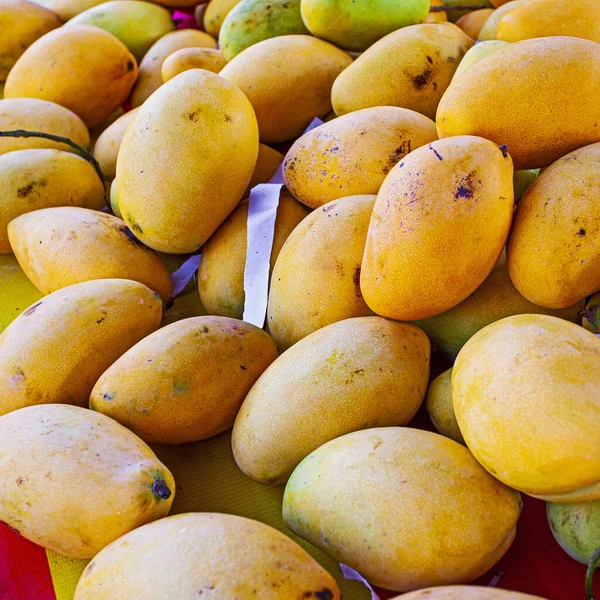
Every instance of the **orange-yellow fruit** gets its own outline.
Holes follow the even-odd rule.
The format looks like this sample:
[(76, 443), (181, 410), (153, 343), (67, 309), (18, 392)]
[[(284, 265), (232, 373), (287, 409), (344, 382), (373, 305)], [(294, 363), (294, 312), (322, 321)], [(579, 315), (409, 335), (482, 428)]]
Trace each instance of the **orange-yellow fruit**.
[(481, 29), (491, 14), (494, 12), (493, 9), (483, 9), (475, 10), (461, 17), (455, 24), (462, 29), (466, 34), (474, 40), (477, 40)]

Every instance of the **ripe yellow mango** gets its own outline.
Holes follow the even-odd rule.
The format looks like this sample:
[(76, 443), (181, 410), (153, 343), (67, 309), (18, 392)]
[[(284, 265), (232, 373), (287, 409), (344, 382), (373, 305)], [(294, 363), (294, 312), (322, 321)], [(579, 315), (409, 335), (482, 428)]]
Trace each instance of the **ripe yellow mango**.
[(483, 25), (480, 30), (478, 38), (479, 41), (488, 41), (497, 39), (497, 32), (500, 21), (506, 14), (530, 1), (531, 0), (513, 0), (504, 4), (495, 10), (493, 12)]
[(250, 598), (254, 596), (263, 600), (288, 600), (294, 598), (340, 600), (340, 592), (335, 580), (306, 552), (286, 535), (262, 523), (237, 516), (217, 513), (189, 513), (170, 517), (137, 529), (112, 544), (96, 556), (83, 573), (75, 592), (74, 600), (107, 600), (111, 598), (152, 598), (159, 589), (161, 600), (180, 600), (204, 595), (215, 598)]
[(507, 239), (513, 214), (513, 169), (511, 157), (492, 142), (476, 136), (460, 136), (433, 142), (414, 151), (394, 167), (384, 182), (377, 197), (368, 233), (360, 278), (360, 288), (367, 304), (376, 314), (400, 320), (423, 319), (449, 310), (473, 293), (489, 274), (498, 260)]
[(204, 47), (216, 49), (218, 44), (215, 39), (206, 33), (191, 29), (184, 29), (168, 33), (155, 42), (140, 61), (138, 78), (133, 88), (130, 100), (133, 107), (137, 107), (144, 103), (163, 83), (161, 68), (166, 58), (177, 50), (193, 47)]
[(470, 37), (474, 40), (477, 40), (482, 27), (494, 11), (492, 8), (483, 8), (468, 13), (459, 18), (456, 22), (456, 25), (460, 28)]
[(15, 256), (28, 277), (41, 292), (50, 293), (69, 285), (95, 279), (128, 279), (142, 283), (157, 293), (166, 303), (172, 298), (173, 288), (169, 274), (163, 263), (154, 252), (140, 243), (122, 220), (112, 215), (80, 207), (53, 207), (23, 214), (8, 224), (8, 237)]
[(148, 442), (172, 444), (197, 441), (219, 434), (232, 426), (240, 406), (254, 383), (277, 356), (277, 350), (271, 338), (261, 329), (245, 322), (223, 317), (206, 316), (184, 319), (162, 328), (135, 345), (118, 360), (100, 377), (90, 395), (90, 407), (118, 421)]
[[(424, 23), (439, 23), (448, 21), (448, 17), (445, 11), (441, 11), (439, 12), (429, 12), (427, 16), (420, 22)], [(444, 5), (443, 0), (430, 0), (430, 7), (443, 7)]]
[(3, 34), (0, 38), (0, 82), (5, 81), (9, 71), (25, 50), (29, 46), (44, 34), (60, 26), (61, 22), (57, 14), (38, 4), (24, 0), (0, 0), (0, 30)]
[(337, 560), (355, 569), (373, 584), (395, 591), (407, 591), (429, 586), (468, 582), (485, 573), (500, 559), (512, 544), (520, 511), (519, 493), (506, 487), (486, 472), (465, 447), (438, 434), (410, 428), (391, 427), (370, 429), (348, 434), (325, 444), (310, 455), (296, 468), (286, 487), (283, 502), (283, 518), (289, 528)]
[(493, 52), (506, 47), (510, 44), (506, 42), (495, 40), (481, 42), (472, 47), (465, 55), (455, 72), (453, 77), (453, 81), (467, 69), (475, 63), (484, 58)]
[[(38, 131), (68, 138), (85, 148), (89, 147), (90, 141), (89, 131), (81, 119), (73, 112), (55, 103), (32, 98), (0, 99), (0, 131), (6, 131), (22, 129), (32, 131)], [(20, 138), (2, 137), (0, 141), (0, 155), (11, 151), (38, 148), (51, 148), (73, 152), (73, 149), (65, 144), (41, 138)]]
[(453, 368), (452, 397), (457, 420), (467, 445), (481, 464), (498, 479), (518, 490), (549, 501), (572, 502), (600, 499), (600, 340), (581, 326), (547, 315), (517, 315), (491, 324), (473, 336), (460, 352)]
[[(566, 154), (582, 146), (600, 141), (600, 104), (595, 100), (600, 94), (600, 45), (590, 41), (567, 37), (551, 37), (523, 41), (501, 50), (471, 66), (448, 89), (439, 105), (436, 122), (440, 137), (460, 135), (480, 135), (500, 144), (506, 144), (517, 170), (545, 167)], [(519, 77), (506, 77), (506, 73), (518, 73)], [(557, 107), (561, 108), (557, 119)]]
[(87, 405), (92, 388), (102, 373), (120, 356), (138, 341), (159, 327), (163, 305), (154, 292), (138, 282), (116, 279), (90, 281), (64, 288), (44, 298), (19, 315), (0, 336), (0, 415), (23, 407), (38, 404), (59, 403)]
[(7, 226), (11, 220), (21, 215), (38, 209), (69, 205), (99, 210), (104, 204), (104, 187), (96, 172), (89, 162), (75, 154), (52, 149), (30, 149), (0, 154), (0, 254), (12, 252), (7, 233)]
[(233, 58), (219, 73), (222, 77), (239, 87), (247, 96), (255, 111), (259, 127), (261, 141), (267, 143), (285, 141), (299, 136), (314, 117), (324, 117), (331, 109), (330, 93), (334, 80), (353, 61), (347, 53), (324, 41), (305, 35), (287, 35), (265, 40), (251, 46)]
[(375, 198), (374, 196), (355, 196), (334, 201), (316, 210), (303, 220), (290, 235), (280, 252), (272, 274), (267, 315), (267, 329), (281, 351), (285, 350), (309, 334), (327, 325), (344, 319), (372, 314), (362, 297), (360, 286), (360, 273), (366, 238)]
[(59, 553), (75, 558), (90, 558), (107, 545), (133, 529), (168, 514), (175, 492), (173, 477), (148, 446), (129, 431), (111, 419), (80, 407), (57, 404), (26, 407), (0, 417), (0, 475), (6, 480), (0, 491), (0, 519), (17, 530), (23, 537)]
[(600, 290), (600, 222), (600, 208), (597, 201), (598, 179), (600, 175), (600, 142), (579, 149), (556, 161), (537, 178), (522, 198), (516, 213), (507, 248), (508, 265), (511, 278), (517, 289), (531, 302), (551, 308), (565, 308)]
[(267, 183), (276, 172), (284, 158), (283, 154), (267, 145), (259, 143), (259, 147), (257, 161), (245, 195), (250, 193), (251, 188), (261, 183)]
[[(117, 194), (119, 206), (124, 219), (138, 238), (148, 246), (166, 253), (186, 253), (196, 251), (214, 232), (240, 200), (249, 182), (256, 163), (258, 150), (258, 127), (251, 104), (239, 89), (218, 75), (201, 69), (193, 69), (182, 73), (162, 86), (143, 106), (127, 130), (120, 149), (117, 164)], [(169, 165), (169, 170), (160, 166)]]
[(493, 587), (459, 586), (445, 586), (425, 589), (401, 595), (391, 600), (546, 600), (540, 597), (513, 591), (498, 589)]
[(450, 368), (431, 381), (428, 388), (425, 400), (427, 412), (434, 426), (439, 433), (461, 444), (465, 443), (456, 419), (452, 402), (451, 384), (452, 368)]
[(101, 133), (95, 143), (93, 152), (95, 160), (97, 160), (104, 175), (107, 180), (111, 180), (115, 178), (117, 157), (125, 132), (137, 113), (138, 108), (134, 108), (117, 119)]
[(517, 42), (525, 39), (550, 36), (571, 36), (600, 42), (600, 4), (595, 0), (579, 0), (575, 2), (568, 0), (530, 0), (503, 16), (498, 24), (497, 39), (504, 40), (508, 42)]
[(98, 124), (119, 107), (128, 96), (137, 76), (137, 65), (135, 59), (124, 44), (113, 35), (97, 27), (86, 25), (73, 25), (52, 31), (33, 43), (22, 55), (11, 70), (6, 81), (5, 98), (31, 97), (55, 102), (75, 112), (89, 128)]
[(474, 41), (455, 25), (447, 23), (437, 24), (420, 24), (404, 28), (387, 35), (358, 57), (355, 62), (338, 76), (332, 88), (332, 104), (336, 114), (341, 115), (361, 109), (376, 106), (396, 106), (416, 111), (434, 120), (439, 101), (448, 86), (459, 63), (468, 49), (474, 45)]
[(391, 321), (378, 317), (364, 317), (344, 320), (325, 327), (305, 338), (284, 353), (263, 373), (246, 398), (237, 416), (232, 435), (232, 447), (237, 464), (246, 475), (261, 483), (284, 484), (295, 468), (305, 457), (325, 443), (344, 434), (366, 428), (408, 424), (422, 403), (429, 378), (430, 344), (425, 334), (413, 325)]
[(184, 48), (169, 55), (162, 64), (161, 71), (163, 82), (166, 82), (182, 72), (195, 68), (201, 68), (218, 74), (227, 63), (227, 61), (220, 50), (209, 48)]
[(66, 22), (80, 13), (94, 6), (101, 4), (104, 0), (44, 0), (44, 5), (49, 9), (58, 14), (62, 21)]
[(312, 208), (317, 208), (329, 202), (346, 196), (376, 194), (391, 168), (413, 150), (437, 139), (435, 124), (432, 120), (416, 112), (396, 107), (375, 107), (357, 111), (332, 120), (306, 133), (295, 142), (286, 155), (283, 170), (285, 185), (297, 199)]
[(215, 38), (219, 37), (221, 27), (227, 15), (241, 0), (210, 0), (206, 6), (203, 18), (203, 24), (205, 31)]
[[(243, 201), (225, 220), (204, 246), (198, 272), (198, 289), (203, 304), (210, 313), (239, 319), (243, 317), (245, 296), (244, 287), (244, 278), (247, 244), (247, 231), (248, 201)], [(275, 225), (273, 242), (270, 259), (271, 271), (274, 266), (284, 242), (296, 227), (310, 212), (285, 190), (281, 194)]]

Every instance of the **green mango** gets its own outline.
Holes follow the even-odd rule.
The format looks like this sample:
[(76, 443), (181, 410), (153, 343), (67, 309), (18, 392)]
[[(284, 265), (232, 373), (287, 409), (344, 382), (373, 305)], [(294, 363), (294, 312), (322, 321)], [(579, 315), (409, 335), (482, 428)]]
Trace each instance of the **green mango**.
[(513, 179), (515, 203), (519, 202), (529, 187), (539, 175), (541, 169), (531, 169), (529, 170), (520, 170), (514, 172)]

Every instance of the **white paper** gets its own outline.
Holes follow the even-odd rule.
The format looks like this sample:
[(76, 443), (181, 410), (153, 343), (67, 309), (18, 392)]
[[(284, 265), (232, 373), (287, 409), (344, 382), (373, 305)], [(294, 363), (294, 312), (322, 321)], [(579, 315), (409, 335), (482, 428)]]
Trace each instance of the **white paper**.
[(374, 591), (368, 581), (361, 575), (358, 572), (344, 564), (340, 563), (340, 567), (343, 575), (346, 580), (353, 580), (358, 581), (362, 583), (370, 590), (371, 594), (371, 600), (380, 600), (378, 595)]

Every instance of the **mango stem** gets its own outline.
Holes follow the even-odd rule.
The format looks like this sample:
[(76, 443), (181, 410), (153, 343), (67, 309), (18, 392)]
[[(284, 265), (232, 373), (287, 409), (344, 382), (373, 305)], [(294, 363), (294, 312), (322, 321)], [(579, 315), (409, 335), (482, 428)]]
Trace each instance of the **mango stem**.
[(161, 499), (168, 499), (171, 495), (171, 491), (165, 481), (161, 478), (157, 478), (154, 482), (152, 486), (152, 490), (155, 496)]
[(455, 10), (466, 10), (470, 11), (482, 9), (490, 7), (487, 4), (486, 5), (466, 6), (434, 6), (430, 7), (430, 12), (447, 12)]
[(592, 585), (593, 585), (593, 576), (596, 569), (600, 560), (600, 546), (594, 552), (588, 564), (585, 581), (587, 600), (594, 600)]

